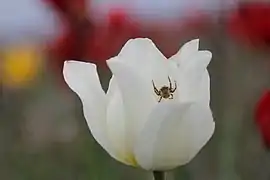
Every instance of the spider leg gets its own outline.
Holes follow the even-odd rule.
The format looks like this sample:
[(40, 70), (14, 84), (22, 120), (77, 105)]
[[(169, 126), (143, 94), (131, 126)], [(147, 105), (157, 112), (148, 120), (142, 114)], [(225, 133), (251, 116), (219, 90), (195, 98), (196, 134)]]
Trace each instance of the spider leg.
[(173, 94), (170, 94), (170, 95), (169, 99), (173, 99), (174, 98)]
[(174, 81), (175, 85), (175, 87), (170, 89), (173, 94), (175, 92), (177, 88), (177, 84), (176, 81)]
[(169, 88), (172, 89), (172, 85), (170, 77), (168, 75), (169, 84)]
[(160, 96), (160, 92), (159, 91), (156, 87), (153, 80), (152, 79), (153, 89), (154, 87), (154, 92), (159, 96)]
[(162, 97), (161, 95), (158, 101), (159, 102), (161, 102), (162, 98)]

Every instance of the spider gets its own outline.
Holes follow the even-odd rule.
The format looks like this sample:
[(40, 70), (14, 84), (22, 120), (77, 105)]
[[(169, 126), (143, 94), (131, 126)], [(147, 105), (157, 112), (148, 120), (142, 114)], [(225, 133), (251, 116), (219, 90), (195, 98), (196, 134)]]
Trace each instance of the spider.
[(160, 90), (157, 89), (155, 85), (153, 79), (152, 82), (154, 90), (154, 91), (156, 94), (157, 95), (160, 97), (158, 101), (159, 102), (161, 102), (162, 98), (167, 99), (172, 99), (174, 98), (173, 93), (176, 91), (177, 87), (176, 81), (174, 81), (175, 85), (174, 89), (172, 86), (172, 83), (170, 77), (168, 77), (169, 83), (169, 88), (168, 86), (164, 86), (160, 88)]

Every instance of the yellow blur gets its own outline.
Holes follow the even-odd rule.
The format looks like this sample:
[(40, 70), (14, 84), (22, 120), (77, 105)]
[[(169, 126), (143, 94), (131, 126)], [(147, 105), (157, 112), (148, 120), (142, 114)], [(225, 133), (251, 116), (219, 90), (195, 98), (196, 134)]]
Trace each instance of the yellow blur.
[(17, 46), (13, 46), (6, 48), (2, 50), (0, 55), (2, 63), (1, 65), (2, 67), (0, 79), (4, 86), (6, 86), (10, 88), (19, 88), (24, 87), (30, 84), (37, 76), (41, 67), (41, 60), (40, 49), (38, 50), (39, 47), (35, 46), (37, 45), (28, 45), (22, 44), (24, 45)]

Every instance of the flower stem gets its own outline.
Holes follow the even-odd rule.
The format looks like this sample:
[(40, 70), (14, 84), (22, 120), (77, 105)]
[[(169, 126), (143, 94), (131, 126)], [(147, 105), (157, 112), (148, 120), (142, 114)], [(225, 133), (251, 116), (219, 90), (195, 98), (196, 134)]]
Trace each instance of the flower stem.
[(166, 180), (165, 173), (166, 172), (158, 171), (153, 171), (154, 180)]

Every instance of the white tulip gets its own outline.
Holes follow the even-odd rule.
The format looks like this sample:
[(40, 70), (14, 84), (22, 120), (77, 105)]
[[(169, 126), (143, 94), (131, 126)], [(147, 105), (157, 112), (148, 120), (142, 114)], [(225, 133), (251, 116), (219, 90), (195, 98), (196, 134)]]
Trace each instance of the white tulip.
[(168, 61), (164, 56), (156, 47), (151, 40), (144, 38), (130, 39), (124, 46), (118, 56), (112, 58), (107, 61), (109, 67), (113, 74), (106, 94), (102, 89), (98, 75), (94, 64), (70, 60), (65, 62), (63, 72), (65, 80), (69, 86), (80, 98), (82, 102), (85, 117), (92, 134), (96, 140), (112, 157), (125, 164), (140, 167), (147, 170), (168, 170), (187, 163), (193, 159), (194, 157), (209, 140), (214, 132), (215, 126), (209, 105), (210, 97), (210, 80), (207, 68), (212, 56), (211, 51), (198, 51), (199, 39), (193, 40), (187, 43), (173, 56)]

